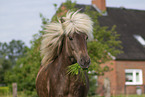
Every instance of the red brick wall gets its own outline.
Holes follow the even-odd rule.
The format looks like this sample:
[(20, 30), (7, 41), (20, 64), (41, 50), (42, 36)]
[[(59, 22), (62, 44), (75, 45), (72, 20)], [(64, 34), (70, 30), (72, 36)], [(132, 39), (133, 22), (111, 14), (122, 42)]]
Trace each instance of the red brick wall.
[[(142, 69), (143, 75), (143, 85), (140, 85), (141, 89), (142, 87), (142, 93), (144, 93), (145, 79), (145, 61), (110, 61), (114, 64), (112, 65), (110, 65), (110, 62), (108, 62), (105, 64), (100, 65), (103, 67), (107, 65), (108, 66), (114, 69), (112, 70), (114, 71), (108, 72), (106, 72), (104, 76), (99, 76), (98, 79), (98, 86), (97, 93), (102, 95), (104, 91), (103, 90), (104, 78), (109, 78), (109, 79), (111, 83), (111, 93), (112, 95), (119, 94), (124, 94), (125, 92), (125, 69)], [(127, 85), (126, 88), (126, 93), (129, 94), (136, 94), (136, 86), (140, 86), (139, 85)]]
[(145, 61), (116, 61), (116, 69), (117, 73), (116, 71), (117, 75), (117, 94), (124, 94), (125, 90), (124, 92), (125, 84), (125, 69), (142, 69), (143, 75), (143, 85), (127, 85), (126, 88), (126, 93), (129, 94), (136, 94), (136, 86), (141, 86), (142, 88), (142, 92), (144, 92), (144, 88), (143, 88), (145, 84)]

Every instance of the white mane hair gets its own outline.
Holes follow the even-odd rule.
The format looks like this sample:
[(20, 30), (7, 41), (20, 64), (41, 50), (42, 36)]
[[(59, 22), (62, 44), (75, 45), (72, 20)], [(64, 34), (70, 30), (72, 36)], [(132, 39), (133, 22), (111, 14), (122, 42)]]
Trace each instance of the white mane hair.
[(86, 33), (88, 35), (88, 39), (91, 40), (93, 39), (93, 33), (92, 35), (93, 26), (92, 28), (93, 23), (90, 17), (87, 15), (83, 13), (78, 13), (79, 10), (75, 12), (67, 12), (66, 17), (61, 17), (63, 18), (65, 22), (64, 21), (63, 26), (65, 29), (64, 28), (65, 34), (69, 35), (67, 34), (72, 34), (76, 32), (77, 33), (81, 33), (79, 32), (84, 33)]
[(46, 24), (46, 28), (45, 32), (47, 32), (41, 37), (43, 38), (41, 44), (40, 50), (41, 50), (42, 62), (41, 61), (42, 65), (44, 65), (50, 63), (52, 61), (60, 54), (62, 42), (64, 36), (67, 35), (75, 33), (86, 33), (88, 36), (88, 40), (92, 40), (93, 38), (92, 32), (93, 28), (93, 26), (92, 28), (93, 22), (92, 23), (91, 18), (87, 15), (83, 13), (78, 13), (78, 11), (74, 12), (72, 12), (68, 11), (65, 17), (60, 18), (64, 20), (64, 21), (62, 24), (60, 19), (57, 20), (60, 22), (56, 23), (51, 23), (47, 25)]

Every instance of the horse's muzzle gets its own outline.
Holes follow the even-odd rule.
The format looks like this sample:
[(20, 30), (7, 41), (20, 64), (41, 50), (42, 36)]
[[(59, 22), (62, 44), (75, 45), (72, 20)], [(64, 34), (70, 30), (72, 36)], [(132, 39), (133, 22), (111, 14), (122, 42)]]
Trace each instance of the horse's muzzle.
[(82, 58), (81, 58), (79, 62), (78, 62), (80, 66), (82, 69), (86, 69), (89, 68), (90, 62), (90, 58), (88, 57), (84, 57)]

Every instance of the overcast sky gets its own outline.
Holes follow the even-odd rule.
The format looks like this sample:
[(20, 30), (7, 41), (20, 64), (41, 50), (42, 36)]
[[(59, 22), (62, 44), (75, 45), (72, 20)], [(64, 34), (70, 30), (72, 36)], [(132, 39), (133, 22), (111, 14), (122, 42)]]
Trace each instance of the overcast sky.
[[(39, 16), (40, 12), (41, 13), (46, 17), (50, 19), (53, 15), (54, 15), (55, 11), (53, 4), (56, 3), (59, 7), (61, 3), (65, 1), (66, 0), (0, 0), (0, 42), (8, 42), (12, 40), (12, 39), (21, 40), (25, 42), (27, 46), (30, 46), (30, 40), (32, 40), (32, 36), (37, 33), (40, 30), (41, 20)], [(145, 10), (145, 0), (107, 0), (106, 5), (109, 7), (120, 7), (122, 6), (126, 8), (133, 9)], [(82, 4), (91, 4), (91, 0), (77, 0), (77, 3)], [(76, 0), (72, 0), (74, 1)]]

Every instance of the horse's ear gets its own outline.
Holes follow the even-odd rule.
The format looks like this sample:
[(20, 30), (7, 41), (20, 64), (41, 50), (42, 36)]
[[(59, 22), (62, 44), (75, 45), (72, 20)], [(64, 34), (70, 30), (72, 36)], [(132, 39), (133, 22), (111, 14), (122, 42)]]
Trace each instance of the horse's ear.
[(62, 16), (60, 19), (61, 23), (64, 23), (65, 21)]

